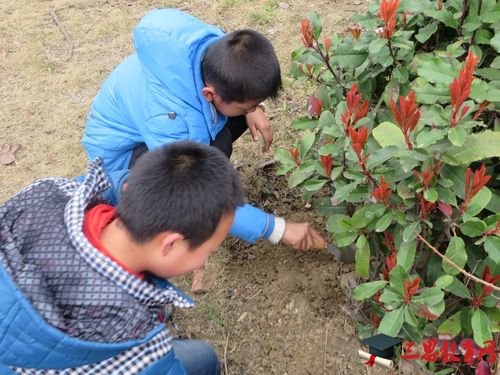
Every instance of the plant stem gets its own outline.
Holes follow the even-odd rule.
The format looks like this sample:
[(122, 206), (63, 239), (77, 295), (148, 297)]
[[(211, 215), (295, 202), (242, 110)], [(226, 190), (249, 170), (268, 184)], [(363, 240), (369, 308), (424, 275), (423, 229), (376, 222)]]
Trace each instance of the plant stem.
[[(478, 3), (478, 10), (477, 14), (479, 18), (480, 15), (482, 6), (482, 0), (479, 0)], [(476, 30), (475, 29), (471, 38), (470, 45), (473, 45), (476, 35), (477, 29)]]
[(444, 255), (440, 253), (438, 249), (437, 249), (424, 239), (418, 232), (414, 231), (414, 232), (419, 239), (436, 254), (465, 276), (477, 282), (487, 286), (493, 289), (493, 290), (500, 291), (500, 287), (497, 286), (477, 277), (473, 274), (469, 273), (455, 263)]
[(460, 24), (458, 29), (459, 35), (463, 35), (462, 32), (463, 25), (466, 17), (466, 15), (468, 12), (469, 4), (468, 0), (463, 0), (463, 10), (460, 22)]
[(312, 47), (315, 51), (319, 53), (329, 71), (331, 72), (338, 85), (343, 89), (344, 95), (347, 91), (345, 87), (339, 77), (335, 72), (331, 66), (328, 60), (320, 48), (317, 45)]
[(388, 39), (388, 45), (390, 52), (390, 54), (393, 60), (393, 64), (396, 63), (396, 59), (394, 53), (393, 47), (391, 41), (391, 39)]

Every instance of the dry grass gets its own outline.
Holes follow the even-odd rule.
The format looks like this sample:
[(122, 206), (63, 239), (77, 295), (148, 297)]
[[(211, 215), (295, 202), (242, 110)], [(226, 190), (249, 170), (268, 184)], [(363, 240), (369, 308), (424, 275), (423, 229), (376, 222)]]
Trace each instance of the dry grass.
[[(21, 145), (15, 166), (0, 167), (0, 202), (6, 199), (13, 193), (36, 178), (44, 176), (74, 176), (84, 172), (87, 158), (79, 142), (84, 130), (86, 113), (98, 89), (111, 70), (133, 50), (131, 38), (133, 27), (147, 11), (155, 7), (176, 7), (186, 10), (208, 22), (216, 24), (227, 30), (245, 27), (255, 28), (267, 35), (275, 46), (285, 74), (288, 70), (290, 52), (300, 43), (297, 30), (300, 20), (307, 12), (316, 10), (323, 14), (335, 12), (325, 24), (326, 30), (338, 29), (349, 12), (342, 1), (288, 1), (289, 9), (281, 9), (274, 0), (230, 0), (154, 1), (72, 0), (26, 1), (4, 0), (0, 3), (0, 13), (3, 19), (0, 25), (0, 119), (1, 128), (0, 143), (13, 143)], [(275, 147), (289, 144), (292, 138), (289, 126), (290, 118), (305, 108), (304, 90), (292, 88), (290, 79), (284, 74), (286, 88), (280, 100), (271, 106), (270, 112), (275, 130)], [(236, 149), (236, 158), (256, 164), (271, 155), (262, 155), (259, 148), (245, 136)], [(74, 43), (74, 55), (68, 60), (68, 43), (48, 13), (53, 8)]]

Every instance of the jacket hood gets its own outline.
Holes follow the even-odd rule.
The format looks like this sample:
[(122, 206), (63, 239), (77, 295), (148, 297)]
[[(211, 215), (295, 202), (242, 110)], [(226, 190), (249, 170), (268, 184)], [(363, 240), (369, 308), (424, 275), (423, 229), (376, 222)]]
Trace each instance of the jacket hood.
[[(142, 65), (151, 76), (152, 81), (156, 81), (162, 86), (161, 90), (165, 90), (184, 101), (196, 99), (202, 103), (206, 102), (200, 94), (204, 84), (201, 73), (201, 62), (206, 48), (224, 35), (223, 31), (213, 26), (206, 24), (186, 13), (173, 9), (162, 9), (152, 11), (144, 16), (134, 31), (134, 46), (139, 59)], [(192, 107), (194, 103), (188, 102)]]

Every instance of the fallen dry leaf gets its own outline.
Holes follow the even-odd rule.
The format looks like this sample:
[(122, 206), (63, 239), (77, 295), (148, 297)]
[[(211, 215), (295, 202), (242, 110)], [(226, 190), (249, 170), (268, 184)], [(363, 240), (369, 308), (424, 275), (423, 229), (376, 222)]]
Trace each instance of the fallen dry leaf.
[(8, 165), (13, 163), (16, 161), (15, 154), (20, 147), (20, 145), (5, 144), (4, 143), (0, 149), (0, 165)]
[(204, 271), (203, 269), (193, 270), (193, 277), (192, 282), (191, 291), (195, 292), (196, 291), (204, 291), (203, 281)]

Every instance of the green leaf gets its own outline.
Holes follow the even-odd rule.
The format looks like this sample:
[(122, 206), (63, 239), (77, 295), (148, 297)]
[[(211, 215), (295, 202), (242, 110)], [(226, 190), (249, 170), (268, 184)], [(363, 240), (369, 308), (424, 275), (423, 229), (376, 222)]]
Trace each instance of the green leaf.
[(313, 28), (314, 32), (314, 39), (318, 39), (321, 33), (322, 29), (323, 26), (318, 14), (315, 12), (311, 12), (307, 14), (307, 18), (309, 19), (310, 23)]
[(476, 309), (472, 315), (471, 323), (472, 327), (474, 340), (478, 346), (483, 347), (486, 340), (492, 340), (492, 334), (489, 325), (490, 325), (489, 320), (485, 312), (480, 309)]
[(334, 235), (335, 244), (339, 247), (345, 247), (351, 245), (357, 239), (358, 235), (358, 233), (343, 232), (336, 235)]
[(304, 183), (303, 188), (307, 191), (314, 192), (322, 188), (328, 180), (323, 180), (325, 179), (321, 180), (309, 180)]
[(466, 138), (466, 134), (465, 130), (461, 127), (454, 127), (449, 129), (448, 136), (449, 141), (455, 146), (460, 147), (465, 143)]
[(275, 152), (274, 157), (274, 159), (280, 163), (283, 164), (290, 164), (295, 167), (295, 162), (287, 149), (279, 149)]
[(403, 134), (398, 126), (390, 122), (387, 121), (380, 124), (372, 130), (372, 134), (375, 139), (381, 147), (396, 146), (402, 148), (406, 148), (406, 143)]
[(483, 0), (483, 4), (480, 15), (479, 16), (481, 21), (488, 23), (497, 23), (500, 18), (500, 3), (497, 2), (499, 1), (493, 0)]
[(380, 204), (373, 204), (369, 205), (359, 208), (352, 216), (352, 223), (354, 228), (359, 229), (366, 227), (370, 222), (383, 215), (386, 208)]
[(310, 131), (306, 131), (303, 136), (301, 144), (299, 150), (299, 159), (302, 160), (307, 154), (315, 142), (316, 134)]
[(358, 286), (353, 290), (352, 297), (353, 299), (358, 301), (366, 299), (373, 296), (387, 284), (387, 281), (383, 280), (374, 281), (362, 284)]
[(403, 301), (403, 299), (402, 295), (398, 293), (391, 288), (389, 287), (390, 288), (385, 288), (383, 292), (380, 297), (380, 302), (384, 303), (387, 306), (391, 306), (396, 307), (400, 306)]
[(485, 186), (472, 198), (466, 208), (465, 212), (471, 216), (475, 216), (479, 214), (488, 204), (492, 197), (492, 193), (490, 189)]
[(417, 136), (416, 141), (416, 147), (419, 148), (426, 148), (431, 145), (435, 144), (439, 140), (443, 139), (446, 134), (445, 130), (439, 129), (431, 129), (429, 130), (424, 130), (420, 132)]
[(328, 217), (327, 224), (326, 226), (328, 231), (331, 233), (341, 233), (347, 231), (354, 231), (354, 230), (351, 223), (351, 218), (348, 216), (341, 214), (333, 214)]
[(355, 263), (355, 268), (358, 275), (365, 278), (369, 277), (370, 253), (370, 247), (366, 238), (363, 234), (358, 237), (356, 244)]
[(481, 235), (484, 231), (486, 227), (485, 223), (482, 221), (478, 219), (474, 218), (475, 220), (468, 221), (460, 225), (460, 231), (464, 234), (469, 237), (476, 237)]
[(336, 189), (334, 194), (333, 199), (336, 199), (340, 201), (344, 200), (349, 193), (351, 192), (358, 186), (360, 182), (359, 181), (355, 181), (341, 187), (337, 189)]
[(488, 236), (485, 241), (484, 244), (485, 249), (489, 256), (497, 265), (500, 264), (500, 237), (494, 236)]
[(353, 69), (357, 68), (363, 64), (366, 59), (368, 55), (366, 52), (358, 51), (354, 50), (352, 45), (347, 43), (341, 43), (338, 47), (330, 57), (330, 63), (335, 64), (342, 68), (346, 68)]
[(452, 83), (454, 78), (457, 74), (456, 70), (447, 62), (444, 61), (440, 58), (434, 57), (434, 58), (427, 60), (421, 62), (417, 70), (419, 76), (425, 78), (427, 81), (437, 83), (443, 83), (448, 85)]
[(445, 153), (451, 156), (462, 165), (469, 166), (472, 162), (486, 159), (494, 157), (500, 157), (500, 132), (495, 132), (490, 130), (486, 130), (479, 133), (469, 135), (464, 143), (461, 147), (452, 147)]
[(298, 118), (293, 120), (291, 125), (293, 129), (300, 130), (304, 130), (308, 129), (312, 130), (318, 126), (319, 120), (317, 119), (311, 119), (307, 117), (301, 117), (303, 118)]
[(430, 305), (426, 306), (428, 311), (432, 314), (437, 317), (440, 317), (443, 313), (446, 307), (444, 299), (440, 302), (434, 305)]
[(293, 187), (297, 186), (303, 182), (311, 176), (315, 172), (316, 168), (317, 161), (311, 160), (307, 160), (309, 161), (304, 162), (289, 176), (288, 183), (288, 187)]
[(369, 48), (368, 49), (370, 54), (376, 54), (381, 51), (382, 48), (387, 45), (387, 39), (383, 38), (376, 38), (369, 44)]
[(335, 121), (334, 115), (328, 110), (324, 110), (321, 114), (319, 120), (319, 124), (321, 129), (322, 128), (336, 126)]
[(435, 287), (443, 289), (452, 284), (454, 278), (450, 275), (444, 275), (440, 277), (434, 282)]
[(418, 77), (412, 84), (416, 97), (418, 103), (424, 104), (435, 104), (436, 102), (440, 102), (444, 103), (450, 101), (450, 94), (449, 87), (442, 85), (438, 86), (434, 86), (428, 83), (425, 79)]
[(408, 275), (405, 269), (399, 265), (398, 265), (392, 269), (389, 275), (390, 277), (390, 285), (393, 290), (401, 294), (401, 297), (404, 293), (404, 280), (408, 278)]
[(412, 299), (413, 302), (421, 304), (430, 305), (435, 305), (439, 303), (443, 300), (444, 296), (444, 292), (441, 289), (432, 287), (434, 288), (424, 288), (419, 294), (414, 296)]
[[(465, 244), (462, 238), (454, 236), (450, 241), (447, 249), (445, 253), (445, 256), (452, 261), (461, 268), (463, 268), (467, 260), (467, 254), (465, 250)], [(442, 267), (447, 274), (454, 275), (458, 274), (460, 272), (455, 268), (450, 265), (450, 264), (443, 260)]]
[(490, 66), (492, 68), (496, 69), (500, 69), (500, 56), (497, 56), (493, 61)]
[(441, 337), (441, 335), (446, 336), (447, 340), (449, 338), (453, 338), (459, 334), (462, 328), (461, 325), (461, 319), (460, 317), (461, 313), (457, 312), (449, 318), (442, 323), (438, 328), (438, 333)]
[(472, 299), (472, 296), (470, 292), (466, 286), (459, 280), (455, 277), (454, 277), (452, 283), (443, 289), (448, 292), (449, 292), (454, 295), (459, 297), (468, 299)]
[(424, 43), (434, 34), (435, 34), (438, 28), (439, 22), (433, 22), (419, 29), (419, 31), (415, 36), (415, 37), (419, 42), (423, 44)]
[(381, 164), (394, 157), (400, 150), (400, 148), (396, 146), (387, 146), (389, 147), (380, 148), (370, 154), (368, 157), (366, 165), (369, 170)]
[(438, 194), (437, 190), (433, 188), (430, 188), (424, 191), (424, 197), (427, 201), (432, 202), (432, 203), (437, 201), (439, 197)]
[(404, 320), (409, 324), (414, 327), (417, 327), (418, 325), (418, 320), (414, 313), (411, 310), (408, 305), (407, 305), (403, 307), (404, 311)]
[(386, 230), (387, 228), (391, 223), (394, 217), (393, 213), (394, 212), (390, 211), (388, 212), (378, 220), (375, 226), (375, 231), (378, 232), (382, 232)]
[(403, 324), (404, 311), (402, 306), (397, 309), (386, 314), (383, 318), (378, 328), (378, 333), (382, 333), (392, 337), (395, 337), (399, 332)]
[(444, 8), (440, 10), (435, 9), (432, 7), (427, 8), (429, 9), (425, 9), (424, 14), (425, 14), (444, 23), (447, 26), (453, 29), (457, 29), (459, 25), (459, 21), (454, 17), (454, 15), (459, 13), (451, 12), (451, 11)]
[(409, 80), (409, 74), (407, 69), (403, 67), (397, 67), (397, 68), (393, 70), (393, 75), (397, 80), (400, 84), (406, 84)]
[(416, 240), (412, 240), (410, 241), (402, 241), (399, 247), (399, 250), (397, 254), (397, 264), (404, 268), (407, 271), (409, 271), (413, 265), (414, 260), (416, 251)]
[(414, 222), (405, 228), (403, 232), (403, 241), (409, 241), (416, 238), (415, 233), (413, 232), (417, 231), (419, 234), (421, 230), (419, 222)]
[(500, 52), (500, 32), (496, 31), (494, 36), (490, 41), (490, 45), (498, 52)]

